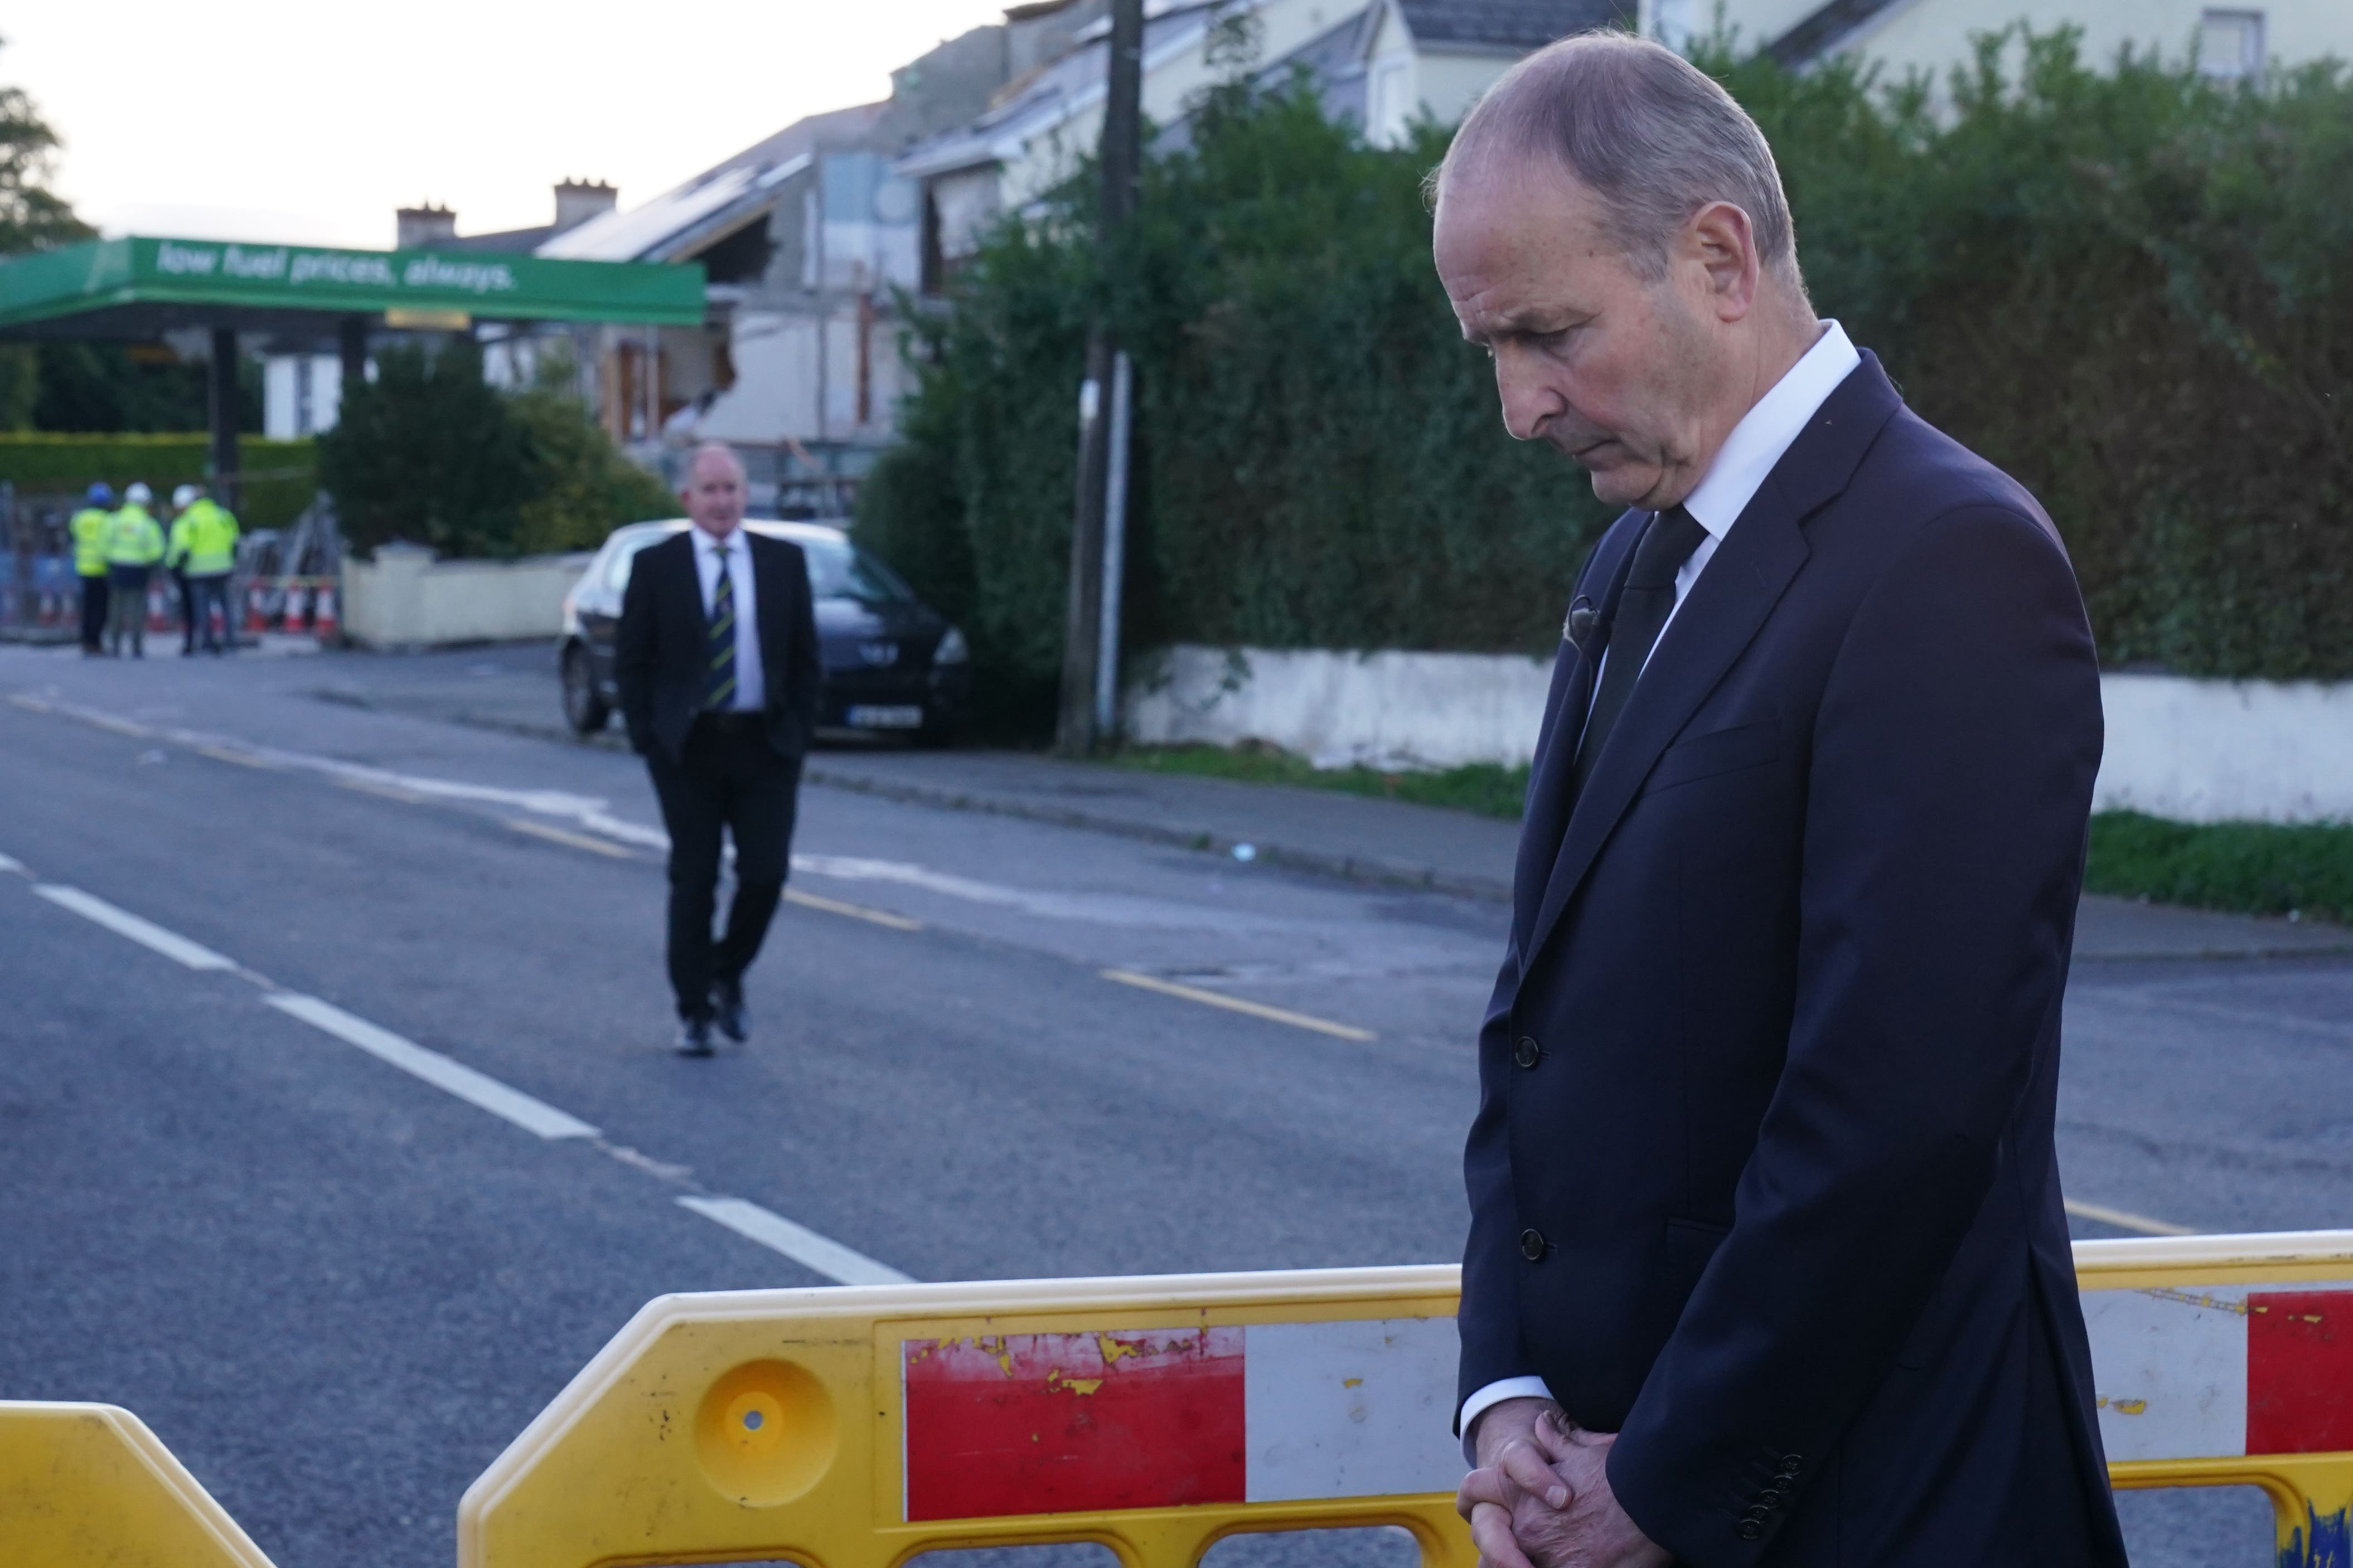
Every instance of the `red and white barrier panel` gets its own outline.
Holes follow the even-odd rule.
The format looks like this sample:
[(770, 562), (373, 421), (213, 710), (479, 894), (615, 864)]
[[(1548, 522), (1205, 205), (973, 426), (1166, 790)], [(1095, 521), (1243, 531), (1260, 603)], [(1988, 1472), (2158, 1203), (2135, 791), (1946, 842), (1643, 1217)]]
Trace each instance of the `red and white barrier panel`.
[(2179, 1289), (2087, 1290), (2081, 1297), (2091, 1338), (2102, 1436), (2109, 1462), (2353, 1451), (2353, 1281), (2285, 1287), (2207, 1285)]
[(1224, 1503), (1319, 1500), (1452, 1492), (1464, 1471), (1460, 1448), (1450, 1434), (1459, 1344), (1453, 1321), (1444, 1317), (902, 1341), (904, 1519), (913, 1521)]

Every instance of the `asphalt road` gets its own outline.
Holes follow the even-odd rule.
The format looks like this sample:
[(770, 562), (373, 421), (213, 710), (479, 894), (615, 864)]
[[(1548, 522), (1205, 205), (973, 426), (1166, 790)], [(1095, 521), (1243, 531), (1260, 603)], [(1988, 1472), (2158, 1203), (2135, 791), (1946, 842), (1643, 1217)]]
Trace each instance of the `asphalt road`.
[[(414, 685), (456, 665), (358, 658), (118, 664), (0, 648), (0, 1394), (109, 1400), (138, 1411), (283, 1567), (445, 1563), (458, 1494), (642, 1301), (668, 1290), (818, 1284), (866, 1270), (940, 1279), (1374, 1264), (1453, 1257), (1464, 1220), (1456, 1159), (1475, 1089), (1469, 1047), (1504, 916), (1493, 903), (1356, 885), (1084, 831), (818, 787), (805, 792), (795, 891), (750, 982), (754, 1045), (704, 1063), (671, 1056), (658, 943), (663, 886), (649, 792), (628, 756), (351, 703), (353, 684)], [(2071, 1195), (2125, 1215), (2213, 1230), (2323, 1227), (2353, 1217), (2353, 1117), (2333, 1095), (2353, 1032), (2353, 962), (2082, 963), (2071, 997), (2061, 1140)], [(2177, 1494), (2127, 1500), (2137, 1563), (2182, 1565), (2269, 1562), (2264, 1510), (2248, 1496)], [(488, 1110), (354, 1046), (371, 1025), (529, 1097)], [(837, 1244), (776, 1250), (680, 1202), (753, 1205)], [(133, 938), (121, 910), (227, 961), (200, 968)], [(539, 1136), (568, 1118), (594, 1135)]]

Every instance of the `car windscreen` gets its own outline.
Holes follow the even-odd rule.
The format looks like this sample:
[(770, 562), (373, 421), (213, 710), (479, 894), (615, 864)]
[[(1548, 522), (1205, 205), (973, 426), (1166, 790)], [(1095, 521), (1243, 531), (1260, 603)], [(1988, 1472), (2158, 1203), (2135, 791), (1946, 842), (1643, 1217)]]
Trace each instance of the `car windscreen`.
[(610, 546), (611, 555), (606, 566), (608, 592), (617, 602), (626, 590), (630, 575), (635, 555), (644, 549), (670, 536), (670, 531), (652, 530), (632, 534), (623, 535), (613, 540)]
[(848, 599), (870, 605), (904, 603), (914, 599), (912, 591), (883, 563), (847, 543), (819, 539), (800, 541), (806, 557), (813, 598)]

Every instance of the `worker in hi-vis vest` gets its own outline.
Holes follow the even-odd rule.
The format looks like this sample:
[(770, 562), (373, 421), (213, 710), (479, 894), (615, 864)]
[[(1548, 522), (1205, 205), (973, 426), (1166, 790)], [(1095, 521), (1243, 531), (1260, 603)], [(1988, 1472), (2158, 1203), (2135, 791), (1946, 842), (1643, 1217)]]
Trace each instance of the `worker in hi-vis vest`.
[[(183, 574), (188, 616), (184, 653), (193, 653), (200, 639), (206, 650), (219, 656), (234, 646), (235, 624), (231, 615), (228, 590), (240, 530), (235, 517), (196, 485), (181, 485), (174, 494), (175, 510), (165, 557), (166, 564)], [(214, 610), (218, 609), (220, 632), (214, 632)]]
[(142, 658), (148, 578), (166, 551), (163, 530), (147, 510), (153, 497), (144, 483), (133, 483), (125, 491), (124, 503), (113, 515), (106, 533), (109, 587), (108, 652), (120, 658), (127, 641), (133, 658)]
[(75, 567), (80, 591), (80, 639), (83, 654), (94, 657), (102, 653), (108, 614), (107, 531), (111, 524), (115, 500), (111, 488), (102, 481), (89, 486), (84, 507), (72, 515), (69, 524)]

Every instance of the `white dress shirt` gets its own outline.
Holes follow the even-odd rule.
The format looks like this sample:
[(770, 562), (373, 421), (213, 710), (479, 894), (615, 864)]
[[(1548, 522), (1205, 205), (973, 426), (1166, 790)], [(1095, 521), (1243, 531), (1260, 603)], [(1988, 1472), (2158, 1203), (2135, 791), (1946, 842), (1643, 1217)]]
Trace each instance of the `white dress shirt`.
[[(1705, 534), (1675, 578), (1675, 603), (1651, 651), (1656, 653), (1692, 587), (1770, 472), (1829, 396), (1860, 363), (1860, 355), (1837, 321), (1827, 321), (1814, 344), (1733, 428), (1696, 488), (1683, 504)], [(1493, 1382), (1472, 1394), (1461, 1406), (1460, 1425), (1466, 1460), (1475, 1466), (1474, 1426), (1481, 1414), (1499, 1401), (1519, 1397), (1551, 1398), (1550, 1391), (1539, 1376), (1520, 1376)], [(1606, 648), (1592, 688), (1597, 699), (1609, 656)]]
[(722, 540), (697, 526), (691, 528), (706, 624), (712, 614), (723, 559), (729, 574), (734, 611), (735, 688), (731, 711), (759, 711), (765, 707), (765, 681), (757, 634), (758, 610), (751, 552), (745, 531), (740, 524)]

